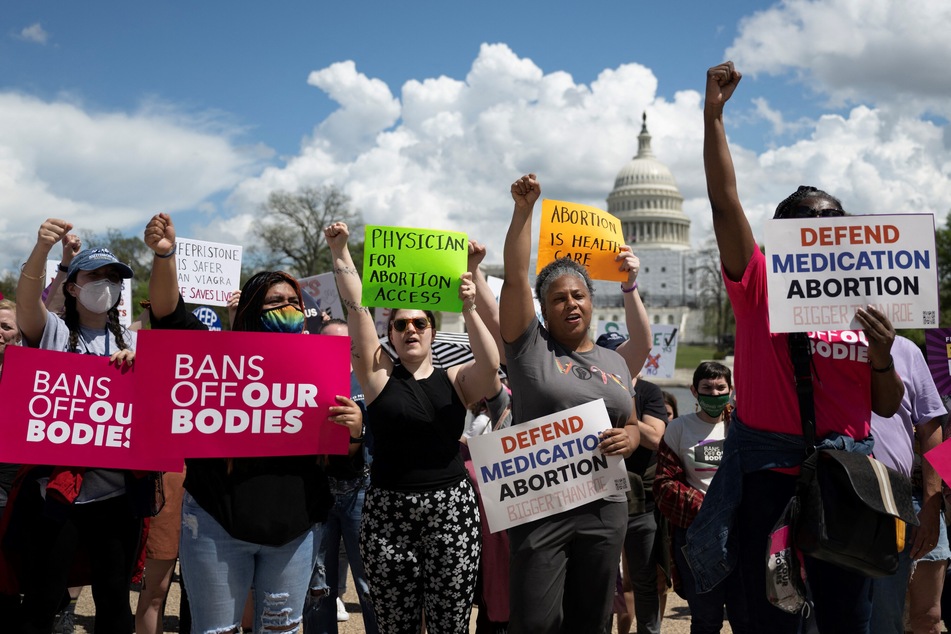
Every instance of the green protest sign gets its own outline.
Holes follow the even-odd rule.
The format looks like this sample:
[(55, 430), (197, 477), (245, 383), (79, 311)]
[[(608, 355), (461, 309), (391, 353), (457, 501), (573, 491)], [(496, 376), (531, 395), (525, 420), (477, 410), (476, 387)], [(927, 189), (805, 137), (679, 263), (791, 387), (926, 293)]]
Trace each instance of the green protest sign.
[(467, 269), (468, 241), (465, 233), (424, 229), (366, 225), (365, 232), (362, 305), (369, 307), (411, 308), (437, 311), (462, 312), (462, 303), (458, 296), (461, 276)]

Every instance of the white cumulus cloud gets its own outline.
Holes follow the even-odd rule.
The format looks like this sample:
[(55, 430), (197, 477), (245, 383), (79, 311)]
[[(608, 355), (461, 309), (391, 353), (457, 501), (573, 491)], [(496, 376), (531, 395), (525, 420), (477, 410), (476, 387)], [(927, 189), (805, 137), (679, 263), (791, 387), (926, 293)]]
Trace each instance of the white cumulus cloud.
[[(711, 226), (702, 163), (702, 96), (697, 90), (680, 90), (670, 98), (657, 94), (658, 81), (652, 70), (634, 62), (603, 70), (591, 84), (579, 83), (562, 70), (545, 71), (504, 44), (484, 44), (465, 78), (438, 77), (413, 79), (392, 93), (378, 80), (361, 75), (353, 64), (331, 66), (312, 75), (321, 77), (320, 88), (341, 104), (339, 110), (319, 124), (298, 155), (242, 183), (228, 201), (250, 218), (272, 190), (333, 183), (345, 189), (368, 224), (389, 224), (461, 230), (490, 245), (489, 261), (500, 262), (502, 243), (511, 212), (508, 184), (523, 172), (537, 172), (546, 197), (604, 207), (617, 173), (635, 153), (644, 110), (655, 155), (671, 169), (685, 198), (684, 209), (693, 222), (692, 237), (697, 245), (709, 235)], [(751, 81), (740, 85), (725, 114), (729, 131), (761, 118), (769, 122), (773, 132), (793, 139), (758, 153), (735, 143), (733, 149), (742, 199), (758, 237), (776, 205), (800, 184), (812, 184), (838, 195), (855, 214), (906, 211), (934, 212), (942, 223), (951, 199), (951, 157), (946, 146), (946, 126), (921, 117), (921, 112), (898, 112), (878, 103), (870, 93), (849, 111), (809, 119), (770, 104)], [(793, 9), (819, 11), (813, 5), (792, 0), (769, 12), (755, 15), (749, 21), (776, 19), (774, 39), (792, 27), (776, 18)], [(780, 72), (780, 65), (766, 56), (755, 69)], [(749, 47), (742, 34), (733, 48)], [(359, 142), (352, 142), (354, 129), (363, 130)], [(926, 90), (912, 96), (925, 99)]]
[[(663, 144), (692, 147), (693, 169), (699, 164), (700, 148), (696, 98), (666, 102), (656, 96), (657, 80), (649, 69), (635, 63), (604, 70), (589, 86), (576, 82), (562, 70), (546, 73), (529, 59), (519, 57), (505, 44), (484, 44), (465, 78), (438, 77), (409, 80), (394, 97), (381, 81), (361, 75), (353, 63), (339, 63), (311, 74), (311, 81), (341, 105), (338, 110), (318, 124), (298, 155), (242, 183), (229, 202), (250, 215), (272, 190), (333, 183), (345, 189), (368, 224), (389, 224), (460, 230), (490, 244), (491, 259), (501, 258), (501, 240), (511, 214), (510, 182), (523, 173), (537, 171), (546, 196), (603, 206), (617, 172), (636, 152), (642, 111), (663, 111), (663, 116), (648, 115), (652, 132), (670, 133)], [(675, 156), (656, 145), (657, 152), (675, 161)]]
[[(96, 113), (85, 110), (81, 104), (64, 101), (47, 101), (15, 92), (0, 93), (0, 251), (12, 260), (23, 260), (34, 242), (36, 229), (48, 217), (65, 218), (79, 228), (98, 232), (111, 228), (137, 233), (154, 212), (194, 209), (212, 194), (229, 190), (249, 174), (260, 158), (252, 152), (239, 149), (228, 136), (219, 132), (206, 132), (187, 118), (149, 113)], [(0, 269), (11, 266), (6, 258), (0, 262)]]
[(43, 28), (40, 23), (36, 23), (24, 28), (19, 32), (18, 37), (22, 40), (39, 44), (46, 44), (49, 38), (49, 34)]
[(928, 111), (948, 118), (951, 114), (951, 75), (947, 72), (951, 59), (951, 4), (944, 0), (917, 0), (911, 3), (888, 0), (785, 0), (741, 20), (738, 37), (726, 53), (744, 73), (795, 74), (808, 90), (828, 96), (832, 104), (874, 102), (881, 107), (897, 108), (908, 115)]

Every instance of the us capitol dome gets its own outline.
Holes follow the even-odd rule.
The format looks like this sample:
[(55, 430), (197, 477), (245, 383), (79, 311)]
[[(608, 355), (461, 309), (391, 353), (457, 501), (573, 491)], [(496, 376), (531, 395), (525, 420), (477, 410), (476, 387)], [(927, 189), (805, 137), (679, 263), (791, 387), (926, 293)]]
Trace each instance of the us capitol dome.
[[(638, 153), (617, 172), (613, 189), (607, 197), (607, 211), (621, 221), (625, 238), (641, 261), (641, 269), (638, 278), (638, 288), (652, 323), (678, 326), (681, 342), (697, 343), (709, 338), (702, 333), (702, 313), (699, 309), (699, 256), (693, 252), (690, 237), (690, 220), (683, 212), (683, 197), (669, 168), (655, 157), (651, 145), (652, 138), (648, 130), (645, 113), (642, 117), (642, 126), (638, 138)], [(623, 299), (616, 283), (599, 283), (596, 288), (594, 321), (623, 322)]]

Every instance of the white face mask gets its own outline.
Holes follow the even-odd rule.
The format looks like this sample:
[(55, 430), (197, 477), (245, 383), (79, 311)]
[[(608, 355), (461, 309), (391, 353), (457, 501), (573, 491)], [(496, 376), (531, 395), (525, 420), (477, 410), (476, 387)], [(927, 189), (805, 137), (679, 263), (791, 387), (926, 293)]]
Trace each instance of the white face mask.
[(94, 313), (104, 313), (116, 305), (120, 297), (122, 287), (121, 283), (113, 282), (107, 279), (104, 279), (89, 283), (83, 286), (76, 285), (80, 290), (77, 300), (86, 308)]

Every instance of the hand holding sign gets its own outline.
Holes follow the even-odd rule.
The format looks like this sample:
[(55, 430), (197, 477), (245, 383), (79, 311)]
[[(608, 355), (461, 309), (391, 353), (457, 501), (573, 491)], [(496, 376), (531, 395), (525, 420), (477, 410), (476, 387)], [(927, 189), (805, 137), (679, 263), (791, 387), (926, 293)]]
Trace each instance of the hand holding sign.
[(896, 334), (895, 330), (886, 315), (870, 304), (866, 309), (858, 309), (855, 316), (861, 325), (868, 341), (868, 357), (873, 369), (885, 368), (891, 364), (891, 350)]
[(130, 349), (126, 349), (122, 350), (118, 350), (110, 356), (110, 363), (117, 368), (122, 369), (123, 365), (130, 367), (133, 365), (135, 356), (135, 351)]
[(638, 257), (634, 254), (632, 249), (629, 245), (623, 244), (615, 257), (615, 261), (620, 261), (619, 271), (628, 274), (627, 279), (629, 288), (635, 284), (639, 271), (640, 262)]
[(476, 287), (473, 281), (473, 277), (471, 272), (462, 273), (459, 291), (459, 298), (462, 302), (463, 306), (463, 310), (468, 311), (475, 310)]
[(357, 404), (351, 399), (345, 396), (339, 395), (335, 397), (338, 404), (328, 408), (329, 414), (328, 420), (336, 424), (347, 428), (351, 439), (363, 438), (363, 419), (362, 412)]

